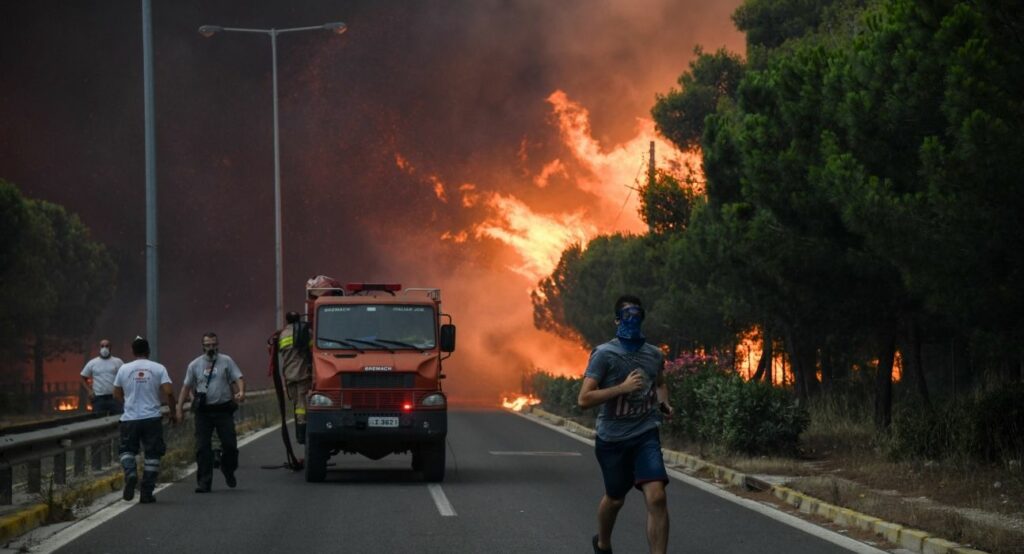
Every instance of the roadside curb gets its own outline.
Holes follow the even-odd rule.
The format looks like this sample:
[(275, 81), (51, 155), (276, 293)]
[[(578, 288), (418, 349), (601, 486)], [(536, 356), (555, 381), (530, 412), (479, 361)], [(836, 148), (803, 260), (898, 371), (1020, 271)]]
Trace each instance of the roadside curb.
[[(0, 518), (0, 543), (4, 543), (45, 524), (51, 516), (51, 507), (44, 503), (38, 503), (27, 507), (15, 513)], [(123, 473), (118, 473), (85, 484), (79, 488), (72, 488), (65, 491), (59, 498), (60, 504), (68, 500), (70, 504), (79, 501), (91, 502), (100, 497), (123, 487)]]
[[(852, 527), (875, 534), (898, 546), (919, 554), (988, 554), (983, 551), (971, 548), (934, 536), (927, 532), (884, 521), (878, 518), (827, 502), (781, 485), (772, 485), (765, 490), (805, 514), (823, 517), (843, 526)], [(687, 453), (662, 448), (665, 462), (697, 471), (707, 471), (717, 479), (731, 485), (754, 489), (761, 489), (759, 480), (730, 468), (711, 463)], [(593, 439), (596, 431), (578, 423), (536, 407), (530, 407), (531, 414), (574, 433)]]

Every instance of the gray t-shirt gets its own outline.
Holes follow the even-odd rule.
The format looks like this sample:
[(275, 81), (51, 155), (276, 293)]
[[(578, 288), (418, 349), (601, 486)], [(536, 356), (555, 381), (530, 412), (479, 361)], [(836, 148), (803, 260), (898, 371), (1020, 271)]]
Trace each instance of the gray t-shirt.
[(80, 375), (83, 377), (92, 378), (92, 387), (94, 395), (98, 396), (112, 394), (114, 385), (114, 379), (119, 368), (123, 365), (123, 361), (116, 357), (111, 356), (105, 359), (101, 357), (96, 357), (90, 360), (84, 367)]
[(232, 400), (233, 396), (230, 384), (243, 377), (238, 365), (227, 354), (219, 353), (213, 362), (205, 354), (196, 358), (189, 364), (184, 381), (184, 385), (190, 386), (197, 392), (205, 392), (207, 396), (207, 405), (213, 405), (226, 403)]
[(644, 384), (638, 391), (610, 399), (599, 407), (596, 429), (598, 437), (603, 441), (614, 442), (632, 438), (660, 425), (661, 415), (657, 408), (656, 381), (664, 366), (664, 356), (660, 349), (648, 343), (635, 352), (626, 351), (616, 338), (595, 348), (591, 353), (585, 376), (596, 380), (600, 389), (610, 388), (623, 382), (635, 368), (642, 369), (644, 376)]

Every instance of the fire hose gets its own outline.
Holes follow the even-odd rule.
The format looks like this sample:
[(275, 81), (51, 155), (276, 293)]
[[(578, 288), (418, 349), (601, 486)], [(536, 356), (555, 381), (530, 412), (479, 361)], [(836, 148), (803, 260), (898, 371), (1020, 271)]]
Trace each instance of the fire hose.
[(270, 359), (268, 373), (273, 379), (280, 413), (282, 437), (286, 453), (286, 460), (283, 464), (260, 466), (264, 469), (272, 469), (285, 468), (295, 471), (303, 470), (303, 461), (295, 456), (290, 437), (287, 424), (287, 406), (285, 389), (279, 366), (278, 355), (278, 335), (276, 331), (268, 340), (268, 350), (270, 354)]

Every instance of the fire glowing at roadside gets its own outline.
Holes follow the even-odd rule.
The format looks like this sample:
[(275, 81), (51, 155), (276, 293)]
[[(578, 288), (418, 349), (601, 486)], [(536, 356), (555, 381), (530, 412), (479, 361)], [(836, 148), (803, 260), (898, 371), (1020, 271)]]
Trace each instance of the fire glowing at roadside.
[(518, 395), (514, 397), (503, 397), (502, 402), (502, 407), (518, 412), (523, 410), (523, 407), (536, 405), (541, 403), (541, 400), (535, 397), (532, 395)]
[(77, 399), (71, 398), (64, 398), (59, 401), (55, 406), (56, 411), (73, 411), (78, 409), (78, 404)]

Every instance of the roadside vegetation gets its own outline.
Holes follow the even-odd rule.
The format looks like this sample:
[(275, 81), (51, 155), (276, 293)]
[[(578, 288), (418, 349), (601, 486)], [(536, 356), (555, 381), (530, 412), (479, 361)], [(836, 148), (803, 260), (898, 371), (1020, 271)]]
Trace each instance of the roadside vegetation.
[(33, 389), (29, 399), (10, 393), (23, 377), (6, 365), (0, 373), (0, 401), (0, 414), (44, 411), (44, 363), (68, 352), (80, 352), (91, 334), (97, 319), (112, 297), (115, 288), (117, 269), (112, 257), (104, 245), (92, 239), (89, 230), (76, 215), (53, 203), (24, 197), (15, 185), (0, 178), (0, 356), (5, 362), (31, 360)]

